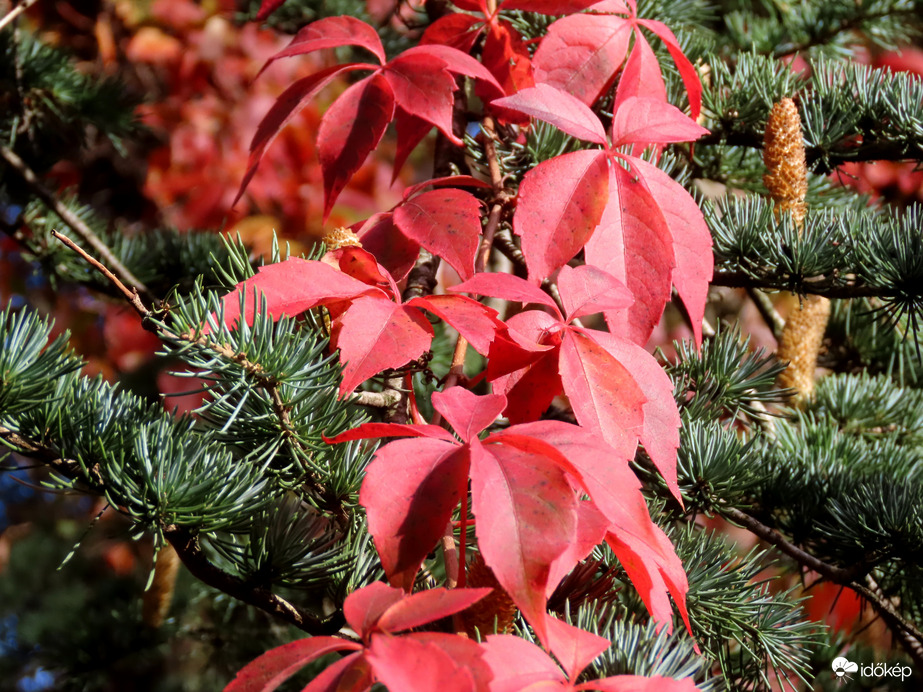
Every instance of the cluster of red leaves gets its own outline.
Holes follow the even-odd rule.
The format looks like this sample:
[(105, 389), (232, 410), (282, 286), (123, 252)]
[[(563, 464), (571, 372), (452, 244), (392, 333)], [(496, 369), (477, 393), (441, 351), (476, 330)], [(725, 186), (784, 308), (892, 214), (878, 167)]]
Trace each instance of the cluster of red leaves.
[[(257, 69), (285, 45), (277, 33), (251, 23), (237, 28), (228, 18), (236, 9), (236, 3), (225, 0), (206, 9), (191, 0), (155, 0), (146, 15), (136, 8), (125, 19), (134, 31), (124, 50), (134, 65), (149, 65), (161, 94), (142, 108), (142, 120), (157, 133), (168, 133), (169, 140), (149, 156), (145, 193), (157, 204), (167, 222), (181, 229), (220, 227), (229, 221), (240, 227), (240, 213), (230, 215), (235, 190), (247, 171), (249, 135), (287, 86), (323, 68), (321, 60), (281, 61), (257, 77)], [(273, 218), (257, 225), (267, 234), (272, 227), (288, 237), (321, 236), (323, 179), (314, 138), (320, 120), (321, 104), (304, 109), (282, 134), (276, 147), (266, 153), (265, 164), (247, 189), (246, 204)], [(342, 224), (394, 203), (396, 196), (388, 187), (391, 181), (390, 156), (385, 152), (363, 167), (334, 221)]]
[[(706, 131), (667, 101), (659, 64), (641, 29), (650, 30), (665, 43), (686, 83), (692, 116), (699, 114), (699, 79), (666, 26), (637, 17), (634, 1), (511, 0), (501, 8), (569, 15), (553, 23), (531, 59), (512, 25), (483, 3), (464, 0), (457, 7), (475, 14), (449, 14), (431, 26), (422, 44), (388, 61), (375, 30), (352, 17), (327, 18), (309, 25), (269, 61), (346, 45), (361, 47), (377, 60), (325, 68), (292, 83), (257, 128), (243, 190), (279, 130), (340, 73), (366, 69), (372, 73), (343, 92), (320, 121), (317, 149), (324, 177), (325, 215), (393, 120), (398, 137), (396, 170), (433, 126), (450, 142), (461, 143), (451, 124), (458, 77), (470, 77), (493, 118), (523, 126), (534, 117), (597, 147), (555, 157), (536, 166), (522, 180), (512, 220), (528, 270), (528, 280), (503, 273), (477, 272), (474, 261), (481, 234), (481, 204), (468, 188), (484, 186), (467, 175), (430, 181), (407, 191), (399, 205), (358, 225), (364, 246), (331, 251), (320, 261), (293, 259), (265, 267), (224, 299), (222, 320), (252, 322), (260, 294), (275, 318), (325, 306), (344, 370), (343, 396), (375, 374), (405, 366), (429, 350), (433, 334), (427, 313), (452, 326), (488, 362), (483, 376), (495, 393), (480, 396), (454, 385), (432, 395), (433, 406), (448, 425), (368, 423), (328, 441), (332, 444), (359, 439), (401, 437), (379, 449), (365, 476), (359, 497), (391, 587), (376, 583), (351, 595), (345, 613), (361, 643), (318, 637), (269, 652), (242, 670), (230, 690), (270, 690), (310, 660), (330, 651), (352, 652), (321, 674), (306, 690), (367, 690), (375, 680), (400, 690), (518, 690), (522, 689), (695, 690), (693, 683), (618, 676), (575, 685), (579, 673), (607, 646), (606, 640), (556, 620), (547, 613), (547, 599), (562, 579), (603, 540), (617, 556), (656, 621), (671, 628), (674, 602), (687, 627), (685, 572), (670, 542), (651, 518), (630, 464), (640, 442), (680, 502), (676, 473), (679, 420), (669, 379), (644, 347), (674, 288), (686, 307), (698, 342), (712, 262), (710, 236), (694, 199), (664, 172), (632, 151), (695, 139)], [(422, 563), (460, 507), (462, 537), (468, 517), (469, 489), (479, 552), (558, 665), (534, 645), (513, 637), (490, 637), (481, 645), (455, 635), (399, 632), (457, 613), (484, 595), (478, 590), (428, 591), (408, 596)], [(446, 261), (464, 280), (448, 293), (403, 300), (398, 286), (422, 247)], [(538, 420), (553, 397), (565, 392), (580, 425)], [(507, 319), (462, 292), (534, 306)], [(616, 83), (613, 119), (608, 131), (589, 106)], [(579, 319), (602, 312), (609, 331), (584, 327)], [(560, 303), (538, 287), (549, 278), (556, 282)], [(501, 414), (512, 424), (499, 432), (483, 435)], [(586, 264), (570, 266), (581, 250)]]

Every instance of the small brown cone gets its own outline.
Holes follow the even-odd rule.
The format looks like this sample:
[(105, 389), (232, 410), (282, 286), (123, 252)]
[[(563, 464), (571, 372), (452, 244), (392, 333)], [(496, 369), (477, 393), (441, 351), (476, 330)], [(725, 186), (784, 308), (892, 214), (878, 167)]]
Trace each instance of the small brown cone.
[(790, 212), (798, 228), (802, 226), (806, 212), (807, 172), (800, 117), (794, 101), (790, 98), (785, 98), (774, 105), (767, 122), (764, 140), (764, 162), (768, 170), (762, 179), (776, 205), (776, 210), (780, 212)]
[[(763, 180), (774, 201), (777, 212), (789, 212), (800, 233), (806, 213), (807, 171), (800, 116), (793, 100), (787, 97), (774, 105), (767, 122), (764, 140), (764, 161), (768, 171)], [(781, 335), (776, 357), (790, 365), (778, 378), (779, 386), (792, 388), (797, 403), (813, 395), (816, 364), (830, 312), (830, 300), (819, 296), (808, 296), (793, 308)]]
[(166, 544), (157, 552), (154, 570), (154, 574), (150, 588), (143, 594), (142, 611), (142, 620), (147, 626), (155, 629), (161, 626), (169, 610), (171, 604), (178, 572), (181, 563), (178, 554), (170, 544)]
[(478, 552), (467, 566), (466, 586), (470, 588), (488, 587), (494, 589), (491, 593), (474, 604), (461, 614), (467, 634), (472, 638), (476, 636), (476, 631), (483, 637), (494, 632), (495, 621), (497, 633), (507, 633), (511, 631), (517, 610), (512, 600), (500, 585), (493, 573)]

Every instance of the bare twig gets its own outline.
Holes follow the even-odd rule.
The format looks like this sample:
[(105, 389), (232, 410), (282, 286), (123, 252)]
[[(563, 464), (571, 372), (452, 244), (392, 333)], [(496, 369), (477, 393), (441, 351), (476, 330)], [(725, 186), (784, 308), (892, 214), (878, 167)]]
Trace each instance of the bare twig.
[(34, 193), (46, 204), (84, 241), (93, 248), (124, 284), (129, 284), (142, 293), (152, 297), (148, 288), (114, 256), (110, 248), (77, 216), (61, 203), (57, 197), (38, 177), (18, 155), (5, 146), (0, 145), (0, 155), (13, 169), (17, 171)]
[(15, 7), (8, 13), (4, 17), (0, 18), (0, 32), (8, 25), (38, 1), (39, 0), (24, 0), (20, 4)]
[(385, 391), (379, 392), (359, 392), (351, 402), (359, 405), (377, 408), (387, 408), (392, 406), (398, 402), (402, 395), (401, 390), (391, 389), (386, 389)]
[(766, 323), (770, 328), (776, 340), (780, 339), (783, 331), (785, 322), (775, 309), (774, 305), (768, 296), (762, 291), (756, 288), (751, 287), (747, 287), (746, 292), (757, 308)]

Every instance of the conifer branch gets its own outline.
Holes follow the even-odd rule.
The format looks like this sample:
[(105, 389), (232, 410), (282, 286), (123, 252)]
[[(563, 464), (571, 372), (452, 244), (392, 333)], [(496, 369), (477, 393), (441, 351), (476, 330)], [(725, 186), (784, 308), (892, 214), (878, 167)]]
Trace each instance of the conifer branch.
[(866, 600), (882, 618), (895, 635), (904, 645), (917, 664), (923, 666), (923, 634), (915, 625), (904, 618), (877, 586), (872, 575), (866, 575), (864, 584), (858, 581), (857, 569), (844, 569), (825, 562), (799, 548), (787, 540), (774, 530), (750, 515), (736, 508), (723, 506), (721, 513), (736, 524), (745, 528), (763, 540), (779, 549), (784, 554), (832, 582), (848, 587)]
[(325, 620), (319, 618), (266, 589), (249, 585), (245, 581), (218, 568), (209, 561), (200, 548), (197, 536), (184, 527), (170, 525), (163, 528), (165, 537), (177, 552), (180, 558), (191, 574), (204, 583), (217, 589), (241, 601), (259, 608), (313, 636), (328, 635), (335, 635), (345, 622), (340, 611)]
[[(223, 571), (210, 562), (200, 548), (197, 536), (184, 527), (170, 525), (163, 528), (164, 536), (178, 553), (183, 563), (197, 579), (241, 601), (259, 608), (287, 622), (312, 635), (334, 634), (343, 626), (342, 616), (338, 613), (327, 620), (320, 619), (267, 590), (250, 584), (239, 578)], [(77, 471), (81, 466), (75, 461), (63, 458), (52, 448), (24, 437), (12, 429), (0, 425), (0, 439), (21, 454), (37, 460), (72, 480), (85, 477)], [(105, 494), (106, 486), (100, 477), (98, 486), (92, 488), (94, 493)]]
[(17, 154), (5, 146), (0, 145), (0, 155), (21, 177), (35, 194), (46, 204), (83, 240), (93, 248), (121, 279), (123, 283), (131, 285), (140, 292), (150, 296), (150, 290), (128, 268), (124, 266), (105, 243), (77, 216), (59, 201), (56, 195), (49, 189)]

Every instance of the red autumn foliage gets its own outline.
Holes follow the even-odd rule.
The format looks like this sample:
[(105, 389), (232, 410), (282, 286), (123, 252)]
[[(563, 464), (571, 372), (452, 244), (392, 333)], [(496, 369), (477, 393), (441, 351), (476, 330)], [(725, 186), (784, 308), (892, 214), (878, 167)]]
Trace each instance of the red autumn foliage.
[[(693, 117), (699, 113), (701, 86), (667, 26), (637, 17), (635, 3), (606, 0), (577, 15), (588, 3), (559, 0), (510, 0), (499, 8), (569, 15), (553, 23), (531, 59), (523, 39), (492, 3), (464, 0), (456, 5), (471, 14), (447, 14), (429, 27), (422, 44), (388, 60), (375, 30), (355, 18), (333, 17), (313, 22), (267, 62), (349, 44), (371, 53), (377, 61), (320, 68), (289, 85), (258, 126), (240, 195), (285, 124), (340, 73), (371, 69), (372, 73), (342, 92), (320, 121), (316, 145), (324, 179), (324, 216), (393, 121), (398, 139), (395, 169), (433, 126), (447, 144), (462, 144), (452, 120), (461, 80), (468, 77), (484, 103), (481, 115), (522, 129), (534, 117), (594, 146), (544, 161), (527, 173), (511, 206), (511, 229), (519, 236), (528, 279), (490, 270), (478, 256), (491, 242), (502, 180), (486, 184), (464, 175), (431, 180), (407, 190), (401, 203), (355, 226), (364, 247), (335, 250), (318, 261), (295, 259), (265, 267), (230, 293), (206, 330), (252, 321), (261, 294), (273, 319), (323, 306), (329, 317), (331, 343), (343, 365), (342, 397), (373, 376), (402, 374), (432, 347), (431, 319), (442, 320), (487, 360), (479, 379), (492, 384), (494, 393), (478, 396), (454, 379), (431, 397), (444, 426), (428, 424), (415, 414), (413, 423), (367, 423), (327, 441), (332, 444), (361, 439), (404, 438), (382, 445), (368, 469), (359, 496), (391, 587), (376, 583), (349, 596), (344, 609), (358, 641), (318, 637), (270, 651), (243, 669), (229, 690), (271, 690), (305, 664), (332, 650), (347, 653), (305, 688), (365, 690), (375, 681), (400, 690), (694, 690), (692, 681), (619, 676), (577, 684), (577, 677), (609, 642), (553, 618), (546, 601), (559, 582), (602, 540), (614, 551), (656, 621), (670, 629), (675, 606), (688, 628), (685, 572), (668, 538), (651, 519), (631, 464), (640, 443), (678, 499), (676, 472), (679, 418), (668, 377), (644, 347), (675, 288), (685, 307), (698, 342), (712, 262), (710, 237), (696, 203), (683, 187), (637, 152), (696, 139), (706, 131), (667, 100), (658, 64), (642, 28), (665, 43), (685, 83)], [(536, 646), (513, 636), (490, 637), (481, 645), (457, 635), (428, 632), (399, 633), (461, 610), (479, 597), (473, 590), (411, 592), (421, 565), (459, 515), (462, 556), (470, 507), (480, 554), (560, 667)], [(404, 299), (400, 287), (422, 248), (444, 261), (464, 279), (445, 294)], [(579, 425), (539, 419), (556, 395), (565, 392)], [(615, 87), (614, 113), (608, 131), (588, 104)], [(460, 293), (491, 297), (527, 307), (508, 318)], [(608, 330), (587, 327), (580, 321), (601, 312)], [(259, 14), (266, 16), (280, 3), (265, 0)], [(510, 424), (491, 430), (502, 415)]]

